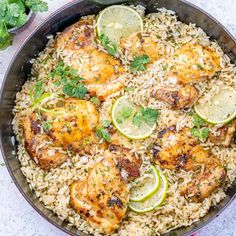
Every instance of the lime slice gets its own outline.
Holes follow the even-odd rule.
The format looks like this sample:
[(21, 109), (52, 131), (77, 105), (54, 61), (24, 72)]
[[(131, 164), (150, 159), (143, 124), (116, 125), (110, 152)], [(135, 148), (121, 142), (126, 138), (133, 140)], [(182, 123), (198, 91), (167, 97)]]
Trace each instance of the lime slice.
[[(157, 113), (158, 112), (154, 110), (149, 108), (144, 108), (137, 106), (131, 102), (129, 98), (126, 96), (121, 96), (114, 104), (112, 110), (112, 119), (113, 123), (117, 130), (125, 136), (131, 139), (142, 139), (146, 138), (152, 134), (156, 127)], [(156, 118), (155, 115), (149, 118), (148, 120), (148, 116), (142, 116), (142, 111), (146, 110), (144, 109), (148, 109), (153, 113), (157, 112), (156, 113)]]
[(168, 188), (168, 182), (166, 178), (163, 173), (160, 172), (161, 181), (160, 188), (151, 196), (143, 201), (137, 202), (131, 201), (129, 204), (129, 208), (134, 211), (139, 213), (143, 213), (148, 212), (153, 210), (157, 207), (159, 206), (165, 201), (166, 195)]
[(130, 200), (133, 201), (137, 202), (138, 201), (142, 201), (153, 195), (159, 188), (160, 186), (160, 178), (158, 169), (155, 166), (151, 165), (149, 169), (145, 171), (142, 177), (138, 178), (134, 181), (134, 186), (131, 190)]
[(121, 5), (113, 5), (106, 8), (102, 11), (99, 14), (97, 20), (97, 32), (99, 37), (103, 34), (108, 37), (110, 41), (114, 43), (119, 44), (121, 38), (123, 37), (127, 37), (133, 33), (136, 32), (142, 32), (143, 30), (143, 22), (141, 16), (133, 9), (129, 7)]
[(231, 87), (225, 87), (220, 90), (220, 91), (210, 98), (210, 102), (205, 103), (201, 103), (201, 101), (197, 102), (194, 107), (195, 110), (198, 115), (203, 119), (209, 123), (214, 124), (225, 124), (229, 122), (236, 117), (236, 91)]

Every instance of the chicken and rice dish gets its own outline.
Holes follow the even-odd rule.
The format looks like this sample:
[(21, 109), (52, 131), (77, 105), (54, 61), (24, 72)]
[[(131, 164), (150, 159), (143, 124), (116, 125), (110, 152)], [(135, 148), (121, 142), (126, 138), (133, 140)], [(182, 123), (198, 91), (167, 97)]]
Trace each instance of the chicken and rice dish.
[(31, 75), (16, 96), (16, 104), (13, 111), (14, 115), (13, 126), (18, 142), (18, 158), (21, 164), (21, 169), (31, 189), (45, 206), (80, 231), (93, 235), (159, 235), (180, 227), (190, 225), (206, 215), (210, 208), (216, 205), (226, 196), (225, 191), (233, 182), (236, 176), (236, 145), (235, 141), (236, 125), (236, 68), (214, 40), (210, 40), (206, 33), (194, 24), (186, 24), (178, 20), (174, 12), (159, 8), (157, 13), (145, 14), (145, 9), (140, 6), (127, 6), (117, 5), (103, 9), (98, 16), (92, 15), (85, 16), (55, 36), (50, 37), (46, 48), (32, 62), (32, 70)]

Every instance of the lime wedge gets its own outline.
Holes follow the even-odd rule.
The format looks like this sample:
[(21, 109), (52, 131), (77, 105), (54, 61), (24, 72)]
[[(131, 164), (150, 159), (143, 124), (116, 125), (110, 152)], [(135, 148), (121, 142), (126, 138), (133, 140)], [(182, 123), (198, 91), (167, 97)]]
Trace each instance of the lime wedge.
[(150, 108), (144, 108), (137, 106), (131, 102), (129, 98), (126, 96), (121, 96), (114, 104), (112, 110), (112, 121), (117, 130), (125, 136), (131, 139), (142, 139), (146, 138), (152, 134), (156, 127), (156, 122), (158, 114), (157, 111)]
[(145, 171), (142, 177), (138, 178), (134, 181), (134, 187), (131, 188), (131, 191), (130, 200), (135, 202), (142, 201), (153, 195), (159, 188), (160, 186), (160, 178), (158, 169), (155, 166), (151, 165), (150, 168)]
[(129, 206), (130, 209), (134, 211), (139, 213), (143, 213), (148, 212), (153, 210), (157, 207), (159, 206), (165, 201), (166, 195), (168, 188), (168, 182), (166, 178), (163, 173), (159, 172), (161, 180), (160, 188), (153, 194), (148, 198), (147, 198), (143, 201), (138, 202), (130, 201)]
[(129, 7), (121, 5), (113, 5), (106, 8), (102, 11), (99, 14), (97, 20), (97, 32), (99, 37), (103, 34), (107, 37), (108, 37), (110, 41), (114, 43), (119, 44), (121, 38), (123, 37), (127, 37), (133, 33), (136, 32), (142, 32), (143, 30), (143, 22), (141, 16), (133, 9)]
[(228, 87), (223, 87), (219, 92), (215, 94), (211, 97), (209, 102), (205, 103), (201, 103), (201, 100), (195, 104), (194, 108), (196, 113), (203, 119), (207, 122), (213, 124), (225, 124), (229, 122), (236, 117), (236, 91), (231, 87), (226, 86)]

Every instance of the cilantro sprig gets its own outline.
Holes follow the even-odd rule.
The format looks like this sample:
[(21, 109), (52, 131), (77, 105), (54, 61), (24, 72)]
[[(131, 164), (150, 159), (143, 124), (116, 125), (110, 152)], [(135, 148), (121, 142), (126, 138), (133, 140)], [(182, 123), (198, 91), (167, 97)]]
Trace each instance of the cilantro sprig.
[(130, 67), (130, 68), (132, 72), (141, 71), (145, 71), (146, 69), (146, 65), (151, 61), (148, 55), (143, 55), (141, 56), (135, 57), (133, 61), (131, 62)]
[(69, 66), (65, 66), (64, 61), (59, 61), (61, 62), (58, 62), (55, 68), (51, 73), (51, 78), (56, 78), (56, 81), (54, 82), (55, 86), (59, 87), (60, 85), (62, 88), (62, 92), (66, 95), (70, 97), (75, 97), (80, 99), (84, 98), (87, 92), (87, 88), (84, 85), (82, 81), (84, 79), (77, 75), (77, 70), (74, 69)]
[(98, 137), (103, 139), (107, 142), (109, 142), (111, 138), (110, 139), (110, 134), (107, 128), (111, 125), (111, 121), (107, 120), (104, 120), (102, 123), (102, 125), (97, 127), (96, 130), (97, 135)]
[(111, 42), (108, 37), (104, 34), (101, 34), (99, 38), (102, 45), (107, 51), (107, 52), (113, 56), (115, 56), (117, 53), (118, 52), (118, 48), (116, 44)]
[(197, 138), (201, 141), (205, 141), (207, 139), (209, 132), (209, 128), (205, 127), (204, 128), (205, 122), (205, 121), (196, 114), (193, 114), (193, 122), (194, 126), (191, 130), (192, 135)]
[(132, 119), (133, 124), (139, 127), (140, 127), (143, 122), (151, 126), (155, 123), (157, 119), (159, 114), (158, 111), (148, 107), (146, 108), (142, 108), (140, 112), (136, 112), (133, 117), (133, 121)]
[(0, 0), (0, 49), (4, 49), (10, 45), (11, 45), (12, 41), (12, 35), (7, 31), (10, 29), (14, 27), (19, 27), (23, 25), (26, 22), (27, 18), (27, 9), (31, 9), (33, 12), (37, 12), (46, 11), (48, 8), (47, 3), (43, 1), (39, 0)]

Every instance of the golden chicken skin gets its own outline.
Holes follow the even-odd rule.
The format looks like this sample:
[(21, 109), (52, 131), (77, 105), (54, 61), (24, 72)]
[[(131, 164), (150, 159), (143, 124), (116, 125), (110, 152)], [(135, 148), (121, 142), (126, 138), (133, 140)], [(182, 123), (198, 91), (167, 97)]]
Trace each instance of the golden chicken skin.
[(160, 144), (160, 151), (155, 154), (155, 159), (156, 163), (160, 165), (164, 168), (172, 170), (178, 170), (182, 169), (186, 171), (193, 171), (194, 173), (192, 181), (186, 185), (181, 188), (180, 193), (185, 196), (190, 196), (196, 202), (201, 202), (223, 183), (226, 175), (224, 168), (219, 159), (199, 145), (196, 140), (192, 137), (190, 132), (188, 128), (185, 128), (178, 132), (175, 131), (175, 127), (172, 126), (163, 130), (159, 132)]
[(103, 233), (110, 234), (119, 227), (119, 225), (124, 217), (126, 213), (127, 207), (129, 200), (129, 189), (127, 185), (124, 181), (122, 177), (119, 169), (116, 163), (116, 158), (112, 153), (106, 152), (103, 159), (94, 165), (94, 166), (90, 171), (87, 177), (84, 181), (78, 181), (74, 182), (71, 186), (70, 192), (71, 204), (74, 209), (85, 218), (90, 225)]
[(64, 62), (67, 65), (77, 70), (80, 77), (84, 78), (83, 82), (87, 85), (88, 90), (92, 95), (96, 95), (99, 99), (103, 100), (109, 95), (120, 90), (124, 87), (122, 83), (116, 80), (124, 71), (120, 61), (112, 56), (103, 51), (99, 50), (95, 42), (96, 40), (96, 34), (93, 25), (94, 17), (88, 17), (86, 18), (82, 18), (81, 20), (67, 28), (56, 38), (55, 45), (58, 55)]
[(188, 43), (183, 45), (175, 51), (173, 55), (168, 59), (168, 67), (170, 68), (166, 75), (166, 78), (170, 77), (177, 79), (178, 84), (198, 83), (204, 79), (209, 79), (214, 76), (216, 72), (220, 71), (221, 68), (220, 63), (220, 58), (215, 51), (208, 47), (200, 44), (194, 43)]
[(231, 144), (236, 134), (236, 119), (234, 119), (231, 123), (226, 125), (222, 127), (217, 130), (219, 135), (218, 135), (211, 133), (209, 134), (209, 138), (211, 142), (217, 145), (227, 147)]
[(189, 85), (184, 85), (186, 86), (182, 86), (178, 89), (169, 87), (163, 88), (161, 88), (155, 91), (154, 93), (157, 98), (168, 103), (174, 109), (183, 109), (192, 107), (195, 102), (196, 102), (198, 97), (198, 93), (197, 89), (193, 86)]
[(38, 115), (35, 111), (24, 117), (21, 122), (26, 149), (33, 160), (43, 169), (55, 168), (64, 162), (68, 157), (65, 151), (72, 151), (76, 153), (90, 152), (91, 149), (94, 144), (100, 142), (95, 133), (95, 129), (99, 122), (99, 115), (94, 105), (89, 101), (70, 98), (71, 99), (66, 99), (50, 111), (46, 112), (40, 112)]
[(29, 155), (42, 169), (47, 170), (54, 168), (58, 166), (67, 160), (68, 156), (62, 149), (63, 148), (56, 149), (56, 147), (58, 147), (53, 144), (53, 140), (45, 133), (44, 133), (41, 122), (39, 119), (37, 119), (36, 113), (32, 113), (27, 116), (23, 118), (21, 122), (23, 127), (23, 134), (25, 145), (25, 147)]
[(150, 62), (154, 62), (166, 54), (162, 51), (157, 42), (156, 42), (149, 36), (142, 36), (141, 33), (135, 33), (126, 38), (122, 38), (120, 43), (120, 47), (124, 54), (126, 54), (130, 55), (134, 58), (139, 56), (146, 55), (150, 58)]
[(173, 55), (166, 59), (166, 63), (168, 70), (166, 71), (164, 76), (166, 81), (175, 81), (175, 85), (172, 87), (161, 88), (154, 93), (158, 99), (162, 100), (170, 104), (172, 108), (177, 109), (183, 109), (192, 107), (197, 100), (198, 96), (198, 91), (193, 85), (199, 83), (205, 79), (209, 79), (213, 77), (221, 68), (220, 63), (220, 57), (213, 50), (208, 47), (195, 43), (187, 43), (176, 50)]

